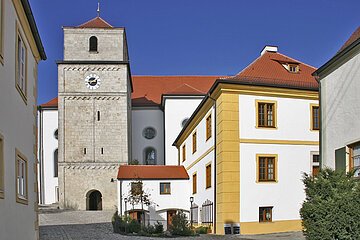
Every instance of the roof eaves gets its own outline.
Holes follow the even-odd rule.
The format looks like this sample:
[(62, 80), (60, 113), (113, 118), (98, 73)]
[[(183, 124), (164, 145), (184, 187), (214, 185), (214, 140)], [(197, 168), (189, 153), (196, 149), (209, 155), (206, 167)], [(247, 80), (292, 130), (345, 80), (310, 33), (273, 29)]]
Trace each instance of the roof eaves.
[(319, 68), (315, 71), (314, 71), (312, 75), (315, 76), (321, 77), (322, 73), (323, 73), (334, 64), (338, 61), (340, 60), (348, 54), (355, 48), (360, 44), (360, 38), (358, 39), (338, 53), (324, 64)]
[(246, 85), (250, 85), (261, 86), (287, 88), (292, 89), (305, 90), (318, 91), (318, 88), (308, 87), (287, 86), (283, 86), (279, 85), (262, 83), (251, 83), (249, 82), (247, 83), (229, 79), (217, 79), (206, 95), (205, 97), (200, 103), (188, 120), (182, 129), (173, 143), (172, 146), (176, 146), (180, 138), (190, 124), (206, 102), (210, 97), (210, 96), (219, 84), (224, 83), (231, 84)]
[(30, 26), (30, 28), (34, 37), (36, 45), (38, 49), (40, 56), (42, 60), (46, 60), (47, 58), (44, 47), (42, 43), (34, 17), (28, 0), (21, 0), (22, 5), (24, 9), (26, 16)]

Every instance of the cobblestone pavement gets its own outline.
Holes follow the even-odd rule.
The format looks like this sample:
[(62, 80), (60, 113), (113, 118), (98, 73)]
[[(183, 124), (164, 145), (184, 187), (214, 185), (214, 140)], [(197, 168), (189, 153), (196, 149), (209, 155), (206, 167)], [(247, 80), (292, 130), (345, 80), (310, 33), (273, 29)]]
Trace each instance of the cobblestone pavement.
[[(119, 240), (117, 239), (125, 240), (129, 239), (140, 240), (151, 240), (149, 239), (159, 240), (163, 238), (151, 238), (143, 237), (125, 236), (113, 233), (110, 221), (113, 212), (107, 211), (95, 212), (97, 211), (61, 211), (63, 212), (53, 211), (55, 212), (41, 213), (39, 217), (40, 221), (40, 240)], [(293, 233), (285, 233), (251, 236), (227, 236), (205, 235), (199, 237), (175, 238), (178, 240), (201, 240), (210, 239), (208, 240), (225, 239), (260, 240), (270, 240), (274, 239), (285, 240), (303, 240), (305, 239), (300, 232), (295, 232)]]

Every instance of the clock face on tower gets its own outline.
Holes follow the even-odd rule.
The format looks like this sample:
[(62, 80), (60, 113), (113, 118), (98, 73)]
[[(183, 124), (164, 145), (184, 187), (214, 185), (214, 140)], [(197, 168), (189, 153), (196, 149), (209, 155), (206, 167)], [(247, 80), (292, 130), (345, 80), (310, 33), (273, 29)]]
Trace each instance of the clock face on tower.
[(88, 75), (85, 79), (85, 83), (87, 87), (88, 88), (92, 90), (94, 90), (98, 88), (99, 88), (101, 81), (100, 77), (97, 75), (92, 73)]

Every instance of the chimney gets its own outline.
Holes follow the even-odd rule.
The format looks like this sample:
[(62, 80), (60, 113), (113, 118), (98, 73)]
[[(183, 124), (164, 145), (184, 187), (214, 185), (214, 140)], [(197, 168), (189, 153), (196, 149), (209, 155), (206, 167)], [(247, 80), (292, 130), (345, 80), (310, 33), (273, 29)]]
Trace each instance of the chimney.
[(262, 55), (267, 52), (275, 52), (275, 54), (278, 50), (278, 47), (277, 46), (273, 46), (267, 45), (262, 49), (261, 54)]

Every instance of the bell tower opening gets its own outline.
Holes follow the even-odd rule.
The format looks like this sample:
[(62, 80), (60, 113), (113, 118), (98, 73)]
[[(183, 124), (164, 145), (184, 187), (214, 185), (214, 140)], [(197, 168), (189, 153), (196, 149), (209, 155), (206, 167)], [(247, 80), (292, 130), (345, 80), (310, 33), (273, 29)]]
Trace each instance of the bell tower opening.
[(88, 192), (86, 196), (86, 210), (95, 211), (102, 210), (102, 194), (97, 190), (92, 190)]

